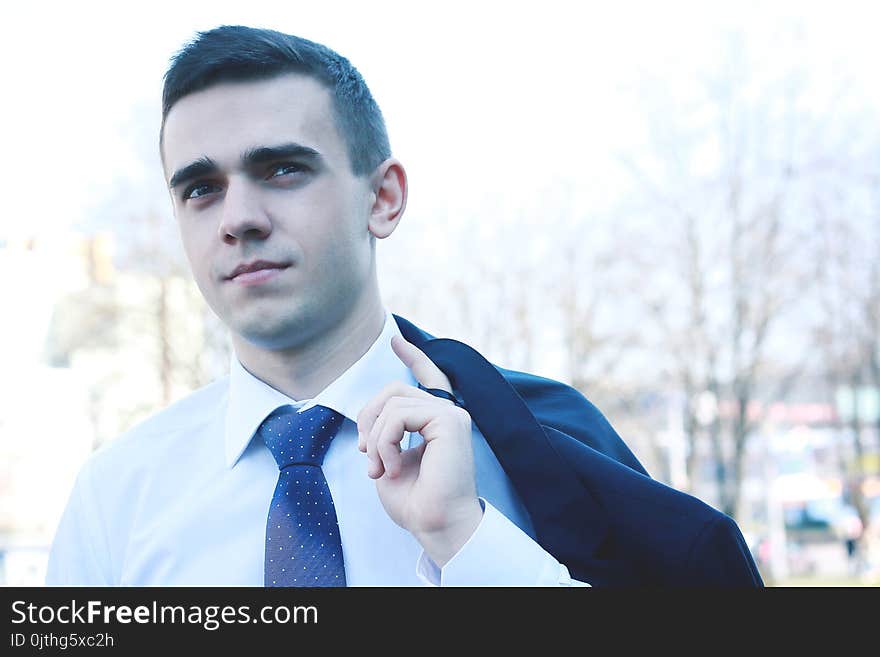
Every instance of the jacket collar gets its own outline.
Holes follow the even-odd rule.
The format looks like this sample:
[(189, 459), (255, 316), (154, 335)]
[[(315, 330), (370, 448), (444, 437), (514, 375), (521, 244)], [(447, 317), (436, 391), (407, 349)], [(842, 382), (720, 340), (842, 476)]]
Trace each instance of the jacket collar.
[(435, 338), (401, 317), (394, 316), (403, 337), (421, 349), (446, 375), (514, 485), (530, 515), (540, 544), (558, 560), (571, 568), (577, 564), (592, 572), (598, 564), (592, 557), (608, 532), (608, 520), (604, 511), (568, 464), (560, 457), (543, 428), (517, 392), (495, 367), (470, 346), (455, 340)]

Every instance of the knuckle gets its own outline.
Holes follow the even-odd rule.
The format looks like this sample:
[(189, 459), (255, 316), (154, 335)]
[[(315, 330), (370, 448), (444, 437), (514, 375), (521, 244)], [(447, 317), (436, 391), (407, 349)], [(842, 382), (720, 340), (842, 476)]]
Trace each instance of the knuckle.
[(390, 397), (385, 407), (390, 407), (389, 410), (397, 410), (402, 407), (402, 405), (408, 401), (408, 397), (404, 395), (397, 395)]
[(452, 411), (460, 422), (469, 425), (472, 419), (468, 411), (458, 406), (453, 405), (453, 410)]

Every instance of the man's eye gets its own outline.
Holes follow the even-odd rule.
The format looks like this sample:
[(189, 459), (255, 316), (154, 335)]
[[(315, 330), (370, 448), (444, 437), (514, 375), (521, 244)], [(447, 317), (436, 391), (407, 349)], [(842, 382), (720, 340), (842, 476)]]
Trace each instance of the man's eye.
[(306, 172), (306, 167), (302, 165), (294, 163), (284, 163), (280, 164), (274, 165), (269, 169), (269, 178), (274, 178)]
[(206, 195), (216, 190), (216, 186), (206, 183), (197, 183), (186, 188), (183, 195), (184, 200), (188, 200), (198, 198)]

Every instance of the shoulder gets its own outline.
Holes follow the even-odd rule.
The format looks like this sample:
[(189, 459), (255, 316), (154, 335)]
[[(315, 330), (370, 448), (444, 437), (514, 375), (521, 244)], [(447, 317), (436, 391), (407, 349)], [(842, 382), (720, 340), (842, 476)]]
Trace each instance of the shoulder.
[(169, 480), (167, 473), (173, 469), (188, 474), (187, 461), (180, 457), (218, 438), (212, 428), (211, 419), (224, 417), (218, 414), (225, 406), (227, 380), (221, 379), (194, 392), (143, 421), (91, 454), (80, 468), (67, 505), (57, 529), (50, 554), (47, 581), (58, 584), (103, 585), (118, 583), (132, 528), (144, 510), (144, 499), (152, 494), (172, 494), (179, 489), (180, 476)]
[(216, 419), (225, 408), (228, 390), (228, 377), (223, 377), (193, 392), (141, 421), (117, 437), (102, 446), (90, 456), (83, 468), (83, 474), (88, 477), (113, 478), (119, 476), (112, 474), (150, 466), (171, 450), (179, 449), (185, 441), (197, 440), (205, 434), (204, 428)]
[(562, 432), (601, 453), (643, 474), (647, 474), (644, 468), (601, 411), (578, 390), (562, 382), (528, 373), (494, 366), (521, 397), (535, 417), (542, 425)]
[(496, 366), (503, 376), (517, 391), (529, 405), (534, 407), (540, 413), (563, 420), (570, 414), (602, 424), (607, 424), (607, 420), (595, 405), (591, 402), (580, 392), (571, 386), (556, 380), (524, 372), (503, 368)]

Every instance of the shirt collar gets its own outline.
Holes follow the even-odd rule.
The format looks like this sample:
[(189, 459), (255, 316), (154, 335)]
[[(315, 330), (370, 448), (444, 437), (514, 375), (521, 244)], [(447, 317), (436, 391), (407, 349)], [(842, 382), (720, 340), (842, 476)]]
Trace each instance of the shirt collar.
[(390, 338), (401, 333), (391, 313), (386, 310), (384, 326), (380, 334), (364, 355), (312, 399), (296, 400), (273, 388), (246, 370), (233, 352), (231, 356), (228, 400), (225, 428), (225, 463), (232, 469), (246, 449), (263, 420), (279, 406), (290, 405), (302, 411), (315, 405), (320, 405), (336, 410), (354, 423), (362, 407), (389, 383), (396, 380), (412, 385), (416, 382), (411, 372), (392, 350)]

